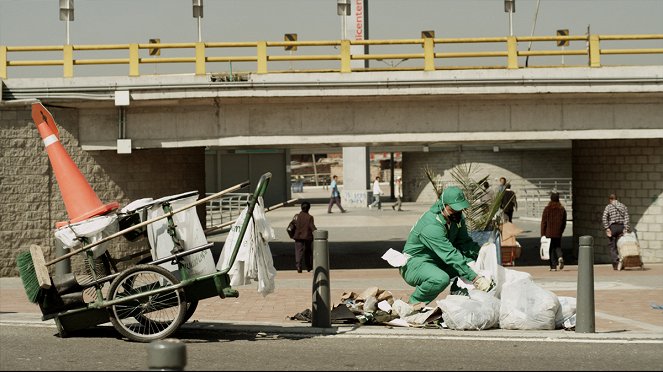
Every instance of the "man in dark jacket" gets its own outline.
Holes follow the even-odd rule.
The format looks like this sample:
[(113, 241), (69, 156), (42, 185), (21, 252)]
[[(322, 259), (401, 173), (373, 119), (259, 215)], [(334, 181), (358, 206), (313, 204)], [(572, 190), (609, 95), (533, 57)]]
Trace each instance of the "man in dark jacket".
[(553, 192), (550, 196), (550, 202), (543, 210), (541, 222), (541, 235), (551, 239), (551, 243), (549, 249), (550, 267), (550, 271), (562, 270), (564, 266), (563, 254), (561, 247), (561, 240), (567, 221), (567, 213), (565, 209), (559, 201), (559, 193)]
[(294, 217), (296, 221), (296, 230), (293, 238), (295, 241), (295, 250), (296, 268), (298, 273), (302, 273), (302, 258), (307, 271), (310, 272), (313, 267), (313, 254), (312, 250), (313, 232), (317, 229), (315, 225), (313, 216), (308, 213), (311, 205), (307, 200), (301, 203), (301, 211)]

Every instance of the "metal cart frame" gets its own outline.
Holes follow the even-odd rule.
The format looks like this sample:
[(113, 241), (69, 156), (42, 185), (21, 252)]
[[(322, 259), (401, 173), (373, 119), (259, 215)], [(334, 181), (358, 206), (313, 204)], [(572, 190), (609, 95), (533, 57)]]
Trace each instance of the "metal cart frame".
[[(52, 286), (45, 293), (39, 304), (44, 315), (41, 320), (54, 319), (60, 336), (67, 337), (69, 333), (105, 323), (109, 321), (119, 333), (133, 341), (144, 342), (166, 338), (178, 329), (193, 313), (199, 300), (214, 297), (238, 297), (239, 292), (231, 287), (228, 272), (234, 263), (258, 199), (265, 193), (272, 175), (266, 172), (261, 177), (256, 188), (249, 201), (247, 214), (242, 224), (239, 237), (233, 248), (229, 267), (209, 274), (191, 277), (183, 264), (183, 257), (209, 249), (214, 243), (209, 243), (187, 250), (176, 244), (175, 252), (171, 255), (133, 266), (119, 272), (111, 265), (116, 272), (102, 277), (96, 277), (91, 248), (119, 236), (152, 223), (159, 219), (168, 218), (169, 233), (176, 240), (174, 225), (172, 215), (205, 202), (210, 199), (248, 185), (247, 182), (200, 200), (189, 206), (176, 210), (167, 211), (168, 205), (164, 205), (164, 210), (168, 212), (158, 218), (140, 223), (62, 256), (45, 264), (48, 266), (79, 253), (85, 253), (87, 262), (93, 277), (91, 282), (84, 285), (82, 289), (95, 288), (96, 300), (79, 307), (67, 305), (63, 296)], [(169, 262), (177, 263), (180, 279), (158, 264)], [(105, 299), (101, 288), (110, 281), (110, 286)], [(65, 310), (49, 311), (54, 308)], [(107, 251), (105, 260), (109, 260)]]

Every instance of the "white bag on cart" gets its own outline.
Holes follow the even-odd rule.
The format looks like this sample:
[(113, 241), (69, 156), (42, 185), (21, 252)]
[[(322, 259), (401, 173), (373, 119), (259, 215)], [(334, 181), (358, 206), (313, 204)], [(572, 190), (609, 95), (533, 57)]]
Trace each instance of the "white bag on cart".
[[(60, 245), (64, 248), (69, 249), (80, 246), (83, 246), (78, 238), (87, 238), (88, 242), (86, 245), (92, 244), (106, 237), (118, 232), (118, 222), (116, 214), (109, 214), (109, 215), (93, 217), (83, 221), (64, 226), (56, 230), (54, 234), (56, 239), (56, 244)], [(106, 252), (109, 242), (105, 242), (94, 247), (91, 250), (95, 259), (101, 256)]]
[[(185, 250), (195, 248), (208, 243), (194, 206), (172, 216), (177, 234), (181, 241)], [(168, 219), (164, 218), (147, 225), (147, 233), (153, 260), (171, 255), (175, 245), (171, 237), (168, 233)], [(190, 277), (195, 277), (216, 272), (211, 250), (207, 249), (202, 251), (188, 255), (183, 258), (184, 266), (188, 269)], [(154, 204), (148, 209), (148, 220), (164, 215), (162, 204), (168, 200), (173, 211), (196, 202), (198, 195), (192, 192), (183, 194), (175, 195), (155, 200)], [(177, 276), (178, 272), (178, 267), (170, 262), (166, 262), (159, 265)]]
[[(260, 196), (253, 212), (253, 218), (249, 222), (233, 265), (228, 272), (231, 286), (236, 286), (249, 284), (254, 280), (258, 281), (258, 292), (265, 296), (274, 291), (276, 271), (274, 267), (272, 255), (268, 243), (275, 238), (273, 229), (266, 218), (263, 206), (263, 200)], [(248, 206), (242, 212), (228, 234), (216, 267), (220, 272), (228, 269), (232, 253), (240, 233), (243, 222), (247, 218)]]

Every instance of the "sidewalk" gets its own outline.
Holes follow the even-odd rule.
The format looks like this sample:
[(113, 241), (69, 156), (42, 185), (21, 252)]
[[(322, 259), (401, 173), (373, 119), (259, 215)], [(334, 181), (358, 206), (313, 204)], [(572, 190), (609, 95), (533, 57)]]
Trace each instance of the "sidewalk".
[[(408, 335), (416, 337), (450, 337), (565, 338), (637, 340), (655, 340), (663, 343), (663, 311), (652, 306), (663, 306), (663, 264), (645, 264), (645, 270), (633, 269), (614, 271), (610, 264), (598, 264), (594, 266), (595, 333), (585, 334), (562, 330), (546, 331), (515, 331), (498, 329), (482, 331), (459, 331), (413, 328), (391, 328), (380, 325), (359, 326), (332, 324), (332, 328), (323, 330), (310, 327), (310, 323), (288, 320), (295, 314), (312, 307), (312, 274), (306, 272), (299, 274), (294, 270), (294, 257), (288, 269), (278, 268), (275, 292), (265, 297), (257, 293), (257, 283), (238, 287), (240, 296), (236, 298), (211, 298), (201, 301), (191, 320), (182, 327), (202, 327), (233, 331), (293, 333), (298, 334), (335, 334)], [(401, 248), (408, 231), (428, 205), (404, 203), (404, 212), (392, 211), (390, 202), (383, 203), (384, 210), (351, 209), (345, 215), (334, 209), (332, 214), (327, 214), (326, 205), (314, 204), (311, 210), (318, 228), (329, 231), (331, 305), (340, 304), (342, 293), (352, 291), (359, 293), (370, 287), (391, 291), (395, 299), (401, 298), (406, 301), (413, 289), (403, 281), (395, 268), (368, 268), (364, 267), (336, 268), (343, 257), (353, 257), (348, 262), (357, 261), (353, 258), (368, 256), (370, 261), (376, 261), (389, 248)], [(13, 323), (41, 323), (39, 306), (28, 302), (23, 290), (20, 278), (0, 278), (0, 324)], [(542, 261), (538, 266), (517, 266), (507, 268), (530, 273), (536, 283), (560, 296), (576, 297), (578, 271), (576, 265), (567, 265), (562, 271), (550, 272), (546, 263)], [(290, 252), (295, 251), (285, 231), (288, 220), (300, 210), (298, 205), (268, 212), (268, 218), (278, 237), (271, 245)], [(524, 236), (538, 236), (538, 222), (514, 219), (514, 223), (525, 230)], [(222, 245), (226, 236), (218, 235), (208, 239)], [(448, 293), (448, 288), (437, 299), (444, 299)], [(275, 260), (280, 253), (274, 250)]]

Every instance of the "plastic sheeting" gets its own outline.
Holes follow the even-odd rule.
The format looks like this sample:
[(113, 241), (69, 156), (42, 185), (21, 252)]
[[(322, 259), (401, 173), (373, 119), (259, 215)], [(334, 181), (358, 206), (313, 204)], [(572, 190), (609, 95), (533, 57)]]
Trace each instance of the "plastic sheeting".
[[(259, 197), (253, 212), (253, 218), (249, 221), (235, 260), (232, 266), (228, 271), (231, 286), (246, 285), (257, 279), (258, 285), (258, 292), (264, 296), (274, 291), (276, 271), (273, 264), (273, 259), (268, 242), (276, 238), (273, 229), (267, 220), (265, 215), (263, 197)], [(225, 271), (230, 265), (230, 260), (242, 226), (248, 214), (248, 206), (242, 212), (228, 234), (218, 262), (216, 266), (218, 270)]]
[[(208, 243), (196, 211), (195, 206), (173, 215), (172, 217), (177, 235), (182, 242), (184, 250), (188, 250)], [(171, 255), (175, 245), (168, 231), (168, 219), (164, 218), (147, 225), (147, 234), (151, 248), (152, 259), (156, 259)], [(208, 249), (183, 257), (183, 265), (188, 271), (191, 278), (215, 272), (214, 260), (211, 251)], [(174, 211), (196, 202), (198, 195), (192, 192), (157, 199), (148, 210), (148, 220), (164, 215), (163, 206), (164, 201), (169, 202)], [(178, 267), (170, 262), (166, 262), (159, 265), (172, 272), (178, 272)]]
[[(67, 225), (56, 230), (54, 234), (56, 239), (56, 243), (61, 245), (67, 249), (71, 249), (83, 244), (79, 238), (85, 238), (89, 241), (85, 245), (94, 243), (106, 237), (118, 232), (118, 223), (116, 214), (94, 217), (80, 222)], [(98, 258), (107, 251), (108, 242), (106, 242), (91, 248), (94, 258)]]

